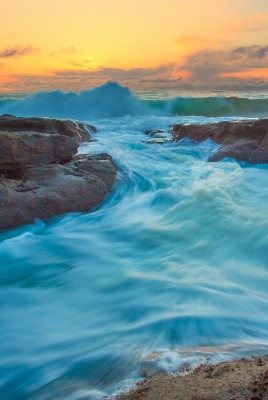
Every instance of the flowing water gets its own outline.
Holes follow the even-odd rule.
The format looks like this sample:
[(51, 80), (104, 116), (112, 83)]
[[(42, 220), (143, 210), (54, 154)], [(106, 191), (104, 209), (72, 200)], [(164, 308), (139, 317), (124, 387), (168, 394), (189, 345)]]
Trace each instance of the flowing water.
[[(183, 364), (193, 365), (264, 352), (268, 350), (268, 166), (241, 164), (231, 160), (208, 164), (207, 159), (218, 146), (211, 142), (195, 143), (185, 140), (178, 143), (148, 144), (143, 130), (152, 128), (167, 131), (173, 123), (202, 123), (263, 115), (268, 115), (268, 98), (210, 98), (139, 100), (127, 90), (112, 85), (112, 97), (107, 99), (107, 84), (103, 93), (100, 88), (85, 93), (85, 98), (60, 92), (41, 94), (24, 99), (1, 99), (0, 112), (12, 112), (18, 115), (41, 115), (80, 118), (97, 126), (96, 142), (81, 144), (79, 153), (106, 152), (112, 155), (120, 170), (113, 191), (102, 205), (91, 213), (72, 213), (0, 234), (0, 391), (2, 400), (100, 399), (158, 369), (171, 372)], [(177, 109), (180, 103), (188, 104), (188, 111)], [(123, 94), (114, 94), (114, 88)], [(175, 112), (170, 105), (176, 103)]]

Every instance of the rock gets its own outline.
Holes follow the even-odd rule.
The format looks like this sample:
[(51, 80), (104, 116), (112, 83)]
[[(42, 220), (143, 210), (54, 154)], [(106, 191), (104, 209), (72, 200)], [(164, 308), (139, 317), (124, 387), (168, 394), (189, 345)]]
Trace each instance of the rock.
[(33, 223), (36, 217), (43, 219), (68, 212), (78, 212), (89, 211), (101, 203), (113, 186), (117, 170), (110, 156), (106, 154), (102, 154), (95, 156), (81, 155), (74, 157), (81, 142), (91, 140), (89, 129), (96, 131), (96, 128), (71, 121), (41, 118), (18, 118), (11, 115), (3, 115), (0, 119), (0, 230), (4, 230), (14, 228), (24, 224)]
[(149, 139), (145, 141), (145, 143), (150, 144), (163, 144), (172, 140), (170, 133), (165, 133), (163, 130), (159, 129), (149, 129), (144, 131), (144, 134), (149, 136), (153, 139)]
[(165, 132), (164, 131), (160, 129), (148, 129), (144, 131), (144, 134), (153, 137), (157, 134), (161, 134)]
[(200, 125), (186, 125), (178, 124), (173, 126), (171, 131), (174, 141), (178, 141), (183, 138), (189, 138), (192, 140), (200, 142), (205, 140), (210, 139), (217, 143), (222, 145), (215, 154), (210, 157), (209, 161), (218, 161), (227, 157), (234, 158), (239, 161), (243, 161), (251, 163), (268, 163), (268, 119), (261, 119), (257, 120), (242, 121), (228, 122), (224, 122)]
[(35, 218), (45, 219), (49, 217), (69, 212), (86, 212), (91, 210), (101, 203), (105, 198), (111, 189), (115, 180), (117, 169), (110, 156), (106, 154), (100, 154), (96, 156), (92, 155), (79, 155), (73, 160), (62, 165), (58, 164), (52, 164), (34, 167), (35, 168), (25, 168), (19, 180), (0, 176), (0, 230), (4, 230), (14, 228), (26, 224), (34, 222)]
[(163, 139), (168, 137), (168, 135), (164, 133), (155, 133), (153, 136), (153, 138), (163, 138)]
[(268, 151), (264, 152), (259, 149), (258, 141), (246, 141), (240, 140), (231, 145), (221, 146), (216, 153), (213, 154), (208, 160), (212, 162), (218, 161), (225, 158), (232, 158), (238, 161), (244, 161), (250, 163), (268, 163)]
[(37, 166), (54, 163), (64, 163), (70, 161), (77, 151), (78, 145), (76, 141), (69, 137), (63, 135), (55, 134), (52, 135), (48, 134), (32, 132), (24, 132), (20, 133), (14, 132), (0, 132), (0, 172), (21, 170), (27, 167), (33, 166)]
[(170, 140), (160, 139), (150, 139), (145, 142), (148, 144), (163, 144), (169, 141)]
[(94, 126), (68, 120), (62, 120), (49, 118), (45, 118), (29, 117), (30, 118), (17, 117), (9, 114), (5, 114), (0, 117), (0, 131), (17, 132), (25, 132), (32, 131), (42, 133), (57, 134), (67, 136), (73, 139), (78, 143), (87, 142), (91, 141), (90, 131), (94, 132), (98, 131)]
[(171, 375), (162, 373), (154, 374), (145, 380), (138, 382), (136, 386), (125, 393), (120, 393), (114, 400), (162, 400), (166, 399), (171, 400), (236, 400), (267, 400), (268, 374), (268, 362), (262, 357), (261, 362), (250, 359), (246, 361), (240, 361), (222, 362), (215, 365), (201, 365), (195, 368), (189, 373), (185, 373), (184, 367), (179, 369), (176, 373)]

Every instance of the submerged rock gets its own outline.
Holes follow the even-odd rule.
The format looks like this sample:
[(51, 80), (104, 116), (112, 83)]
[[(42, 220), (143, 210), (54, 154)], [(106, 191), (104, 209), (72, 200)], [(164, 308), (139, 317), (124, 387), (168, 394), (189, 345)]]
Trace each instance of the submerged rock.
[(151, 139), (146, 140), (145, 143), (150, 144), (165, 144), (166, 142), (170, 142), (172, 139), (170, 133), (165, 133), (164, 130), (158, 129), (149, 129), (144, 131), (144, 134), (151, 137)]
[(200, 142), (209, 139), (221, 145), (217, 152), (210, 157), (209, 161), (218, 161), (224, 158), (233, 158), (239, 161), (243, 161), (251, 163), (268, 163), (268, 119), (258, 119), (260, 120), (255, 120), (228, 122), (224, 122), (200, 125), (186, 125), (178, 124), (173, 126), (171, 131), (174, 141), (178, 141), (183, 138), (188, 138), (192, 140)]
[(155, 137), (155, 135), (162, 134), (164, 133), (164, 130), (158, 129), (148, 129), (143, 132), (145, 133), (143, 134), (148, 135), (152, 137)]
[(92, 210), (104, 200), (114, 183), (116, 175), (117, 169), (111, 158), (108, 154), (102, 154), (98, 155), (80, 155), (73, 160), (62, 165), (58, 164), (45, 165), (32, 168), (25, 168), (20, 179), (7, 178), (2, 176), (0, 180), (0, 230), (4, 230), (14, 228), (24, 224), (32, 223), (37, 218), (43, 219), (68, 212), (83, 212)]
[(163, 139), (150, 139), (148, 140), (144, 143), (151, 144), (163, 144), (171, 140)]

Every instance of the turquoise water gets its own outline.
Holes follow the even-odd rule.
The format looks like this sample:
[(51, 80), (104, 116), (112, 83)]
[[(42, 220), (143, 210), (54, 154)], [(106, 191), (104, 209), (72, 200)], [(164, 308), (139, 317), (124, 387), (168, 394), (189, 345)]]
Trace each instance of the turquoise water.
[(99, 130), (95, 136), (97, 142), (80, 145), (80, 153), (107, 152), (112, 155), (120, 170), (113, 192), (99, 208), (88, 214), (70, 214), (1, 234), (0, 240), (0, 393), (3, 400), (99, 399), (157, 369), (172, 371), (185, 363), (212, 362), (260, 352), (267, 352), (268, 338), (268, 165), (253, 166), (228, 160), (217, 163), (208, 163), (207, 158), (218, 147), (211, 142), (193, 143), (186, 140), (176, 143), (167, 142), (163, 145), (149, 145), (143, 131), (150, 128), (168, 130), (173, 123), (201, 123), (231, 119), (226, 116), (210, 117), (194, 116), (194, 109), (191, 116), (139, 114), (114, 118), (89, 119)]

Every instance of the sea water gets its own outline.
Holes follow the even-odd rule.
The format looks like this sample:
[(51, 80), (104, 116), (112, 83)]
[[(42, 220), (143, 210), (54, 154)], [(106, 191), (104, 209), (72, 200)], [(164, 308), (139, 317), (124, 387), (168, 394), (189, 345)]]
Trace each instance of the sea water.
[(33, 224), (0, 234), (0, 399), (9, 400), (100, 399), (125, 387), (140, 378), (158, 370), (174, 371), (182, 365), (194, 366), (202, 362), (214, 362), (246, 355), (266, 353), (268, 345), (268, 166), (243, 164), (229, 159), (216, 163), (208, 163), (208, 157), (219, 147), (211, 141), (196, 143), (184, 139), (176, 144), (167, 140), (163, 145), (146, 143), (145, 129), (161, 129), (169, 135), (170, 126), (175, 123), (202, 123), (268, 116), (268, 95), (233, 96), (225, 95), (166, 98), (156, 93), (135, 97), (130, 91), (115, 84), (108, 84), (81, 94), (43, 93), (27, 97), (17, 96), (0, 99), (0, 113), (80, 119), (98, 127), (94, 142), (81, 144), (79, 153), (107, 152), (112, 155), (119, 171), (113, 191), (102, 205), (90, 213), (71, 213), (45, 221), (38, 220)]

